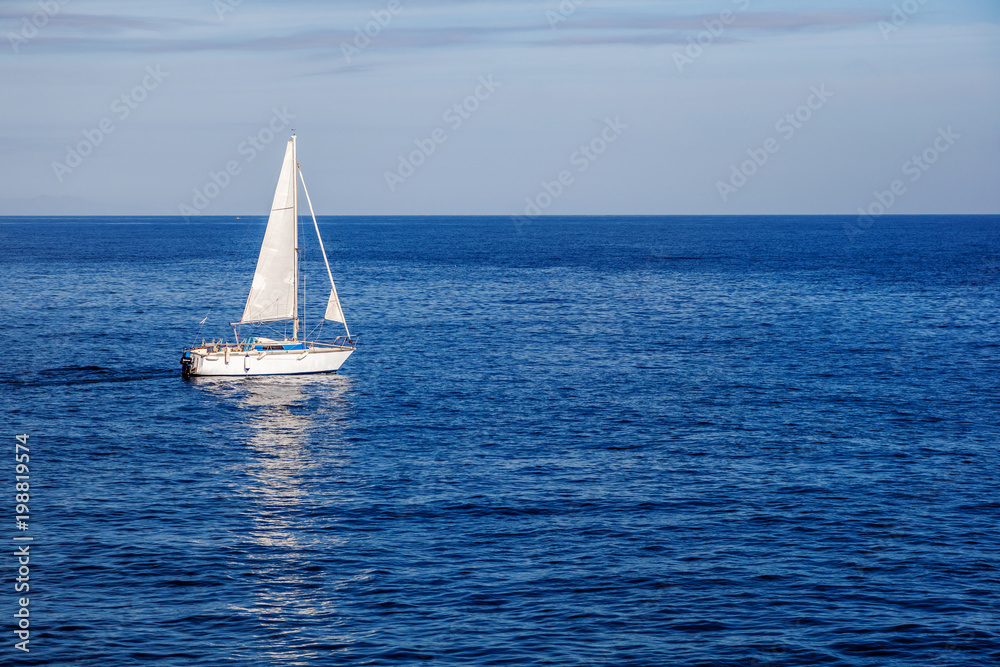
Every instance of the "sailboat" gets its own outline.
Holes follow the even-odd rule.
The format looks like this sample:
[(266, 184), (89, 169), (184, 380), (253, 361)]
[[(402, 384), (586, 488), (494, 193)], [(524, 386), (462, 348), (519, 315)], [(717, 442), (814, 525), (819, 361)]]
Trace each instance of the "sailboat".
[[(356, 348), (356, 339), (352, 337), (346, 322), (306, 185), (296, 158), (296, 137), (294, 133), (287, 145), (250, 291), (240, 321), (232, 323), (237, 343), (214, 342), (182, 350), (182, 376), (244, 376), (305, 374), (337, 371)], [(298, 181), (302, 185), (330, 282), (331, 289), (323, 320), (343, 324), (345, 335), (328, 342), (300, 340), (299, 296)], [(268, 325), (273, 329), (282, 322), (286, 326), (281, 339), (256, 336), (241, 338), (241, 326), (246, 325)], [(292, 330), (291, 337), (287, 337), (287, 325), (290, 321)]]

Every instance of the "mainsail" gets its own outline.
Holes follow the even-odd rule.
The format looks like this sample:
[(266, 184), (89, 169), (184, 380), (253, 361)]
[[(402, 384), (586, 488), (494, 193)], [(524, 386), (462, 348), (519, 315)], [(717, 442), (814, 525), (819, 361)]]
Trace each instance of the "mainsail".
[(297, 220), (294, 137), (288, 142), (252, 284), (241, 322), (259, 322), (292, 319), (296, 316), (297, 268), (296, 264)]

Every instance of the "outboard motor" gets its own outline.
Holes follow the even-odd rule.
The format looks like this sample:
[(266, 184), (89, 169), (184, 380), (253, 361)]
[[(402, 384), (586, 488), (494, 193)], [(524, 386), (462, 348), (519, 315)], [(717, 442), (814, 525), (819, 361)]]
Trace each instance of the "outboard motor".
[(193, 362), (193, 360), (189, 351), (184, 351), (181, 358), (180, 362), (182, 367), (182, 378), (189, 378), (191, 375), (191, 369)]

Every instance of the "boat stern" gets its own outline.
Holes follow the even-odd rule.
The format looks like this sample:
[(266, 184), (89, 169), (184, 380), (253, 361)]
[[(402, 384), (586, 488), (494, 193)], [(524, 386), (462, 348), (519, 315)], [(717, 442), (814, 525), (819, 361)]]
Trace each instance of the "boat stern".
[(202, 356), (194, 349), (187, 348), (183, 350), (180, 360), (182, 375), (183, 378), (188, 378), (197, 373), (201, 366)]

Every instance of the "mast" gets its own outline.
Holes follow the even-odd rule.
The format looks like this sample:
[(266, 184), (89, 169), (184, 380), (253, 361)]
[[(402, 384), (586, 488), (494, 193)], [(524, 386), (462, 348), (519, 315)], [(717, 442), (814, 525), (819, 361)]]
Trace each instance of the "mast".
[[(298, 223), (298, 190), (297, 186), (293, 186), (293, 221), (294, 239), (293, 243), (294, 251), (294, 262), (293, 319), (293, 335), (292, 340), (298, 340), (299, 321), (298, 306), (299, 266)], [(292, 158), (293, 169), (297, 169), (296, 135), (292, 134)], [(292, 178), (294, 184), (294, 172)]]

